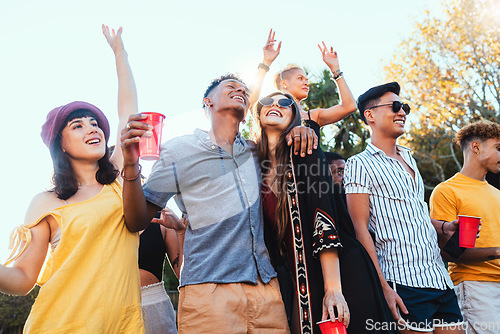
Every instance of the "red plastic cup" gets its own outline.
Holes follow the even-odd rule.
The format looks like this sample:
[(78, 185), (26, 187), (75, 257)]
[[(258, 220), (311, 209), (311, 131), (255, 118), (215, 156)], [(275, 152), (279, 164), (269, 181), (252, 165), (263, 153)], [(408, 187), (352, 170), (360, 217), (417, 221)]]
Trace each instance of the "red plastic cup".
[(149, 124), (153, 126), (153, 135), (150, 137), (141, 137), (139, 144), (139, 150), (140, 158), (144, 160), (155, 160), (159, 159), (160, 154), (161, 138), (163, 125), (164, 115), (159, 113), (153, 112), (144, 112), (140, 114), (148, 115), (147, 119), (142, 120), (142, 122)]
[(479, 228), (480, 221), (480, 217), (469, 216), (459, 215), (459, 246), (466, 248), (474, 248)]
[(323, 321), (317, 322), (320, 328), (322, 334), (347, 334), (346, 328), (344, 324), (336, 319), (333, 321), (329, 319)]

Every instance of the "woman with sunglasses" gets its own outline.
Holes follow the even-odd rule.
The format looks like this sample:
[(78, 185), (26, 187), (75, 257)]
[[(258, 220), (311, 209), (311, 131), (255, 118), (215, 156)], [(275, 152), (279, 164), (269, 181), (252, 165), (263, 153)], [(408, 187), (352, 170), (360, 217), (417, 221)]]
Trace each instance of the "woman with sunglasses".
[[(118, 171), (122, 168), (123, 158), (120, 144), (109, 157), (108, 141), (111, 133), (107, 118), (99, 108), (87, 102), (76, 101), (56, 108), (49, 112), (41, 134), (44, 143), (48, 146), (54, 165), (53, 188), (38, 195), (33, 199), (26, 215), (26, 224), (16, 229), (13, 240), (16, 244), (8, 263), (14, 262), (11, 267), (0, 266), (0, 291), (10, 294), (27, 294), (37, 282), (41, 287), (24, 328), (25, 333), (144, 333), (142, 318), (137, 250), (139, 245), (138, 227), (127, 225), (123, 218), (122, 191), (121, 178)], [(133, 78), (121, 37), (122, 27), (116, 32), (103, 25), (103, 34), (114, 52), (118, 79), (118, 101), (119, 131), (124, 127), (130, 115), (137, 113), (137, 95)]]
[[(341, 102), (340, 104), (326, 108), (319, 108), (305, 111), (300, 108), (300, 102), (304, 100), (308, 97), (309, 89), (309, 82), (305, 71), (297, 65), (291, 64), (287, 65), (284, 69), (276, 74), (274, 81), (276, 88), (282, 92), (290, 94), (297, 103), (300, 109), (300, 115), (307, 125), (315, 130), (318, 136), (320, 128), (326, 125), (335, 123), (348, 116), (356, 110), (356, 102), (340, 69), (337, 52), (333, 51), (333, 47), (328, 48), (323, 41), (321, 45), (317, 44), (322, 54), (323, 60), (330, 70), (332, 74), (332, 80), (336, 83), (338, 90)], [(271, 31), (264, 49), (263, 47), (264, 57), (263, 62), (259, 64), (257, 74), (251, 89), (252, 93), (251, 100), (254, 104), (259, 96), (264, 78), (272, 63), (278, 57), (281, 47), (281, 41), (275, 49), (275, 32)]]
[(346, 231), (346, 226), (352, 226), (349, 215), (341, 199), (332, 193), (333, 185), (328, 163), (321, 149), (314, 150), (312, 154), (304, 157), (291, 154), (285, 139), (292, 128), (300, 123), (299, 108), (291, 95), (277, 91), (258, 101), (254, 112), (255, 122), (251, 134), (255, 142), (261, 163), (265, 237), (273, 265), (278, 273), (282, 297), (288, 314), (291, 333), (320, 332), (316, 322), (329, 318), (337, 318), (346, 325), (349, 333), (391, 333), (395, 331), (379, 331), (367, 328), (368, 320), (390, 323), (392, 318), (371, 260), (361, 244), (356, 239), (353, 231)]

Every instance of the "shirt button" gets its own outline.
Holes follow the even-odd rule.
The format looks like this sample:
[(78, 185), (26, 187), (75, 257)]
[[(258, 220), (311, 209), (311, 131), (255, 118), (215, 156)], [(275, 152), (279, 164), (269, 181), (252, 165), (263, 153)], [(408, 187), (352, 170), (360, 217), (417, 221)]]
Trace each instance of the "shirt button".
[(215, 148), (214, 144), (211, 148), (214, 149), (215, 149)]
[(253, 202), (249, 201), (249, 205), (252, 205), (252, 203)]

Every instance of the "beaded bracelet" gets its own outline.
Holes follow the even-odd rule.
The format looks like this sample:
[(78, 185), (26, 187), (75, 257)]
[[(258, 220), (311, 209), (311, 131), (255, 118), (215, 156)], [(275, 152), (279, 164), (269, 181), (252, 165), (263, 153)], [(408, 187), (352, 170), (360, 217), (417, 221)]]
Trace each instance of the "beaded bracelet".
[(332, 77), (335, 81), (342, 77), (343, 76), (343, 72), (339, 71), (341, 70), (336, 70), (332, 75)]
[(139, 164), (139, 169), (138, 173), (134, 177), (130, 178), (125, 177), (124, 173), (124, 169), (122, 169), (120, 174), (123, 179), (123, 180), (128, 181), (133, 181), (137, 179), (141, 175), (142, 167), (139, 163), (138, 166)]
[(260, 68), (266, 71), (267, 73), (269, 70), (271, 68), (263, 63), (259, 63), (258, 68)]

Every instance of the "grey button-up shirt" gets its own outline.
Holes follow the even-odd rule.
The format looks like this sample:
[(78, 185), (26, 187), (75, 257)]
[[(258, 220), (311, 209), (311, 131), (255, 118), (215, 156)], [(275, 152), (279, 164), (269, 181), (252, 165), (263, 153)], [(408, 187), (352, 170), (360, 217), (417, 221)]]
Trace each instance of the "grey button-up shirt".
[(260, 193), (260, 170), (257, 156), (245, 140), (239, 134), (234, 141), (233, 156), (213, 143), (206, 132), (197, 129), (194, 134), (175, 138), (163, 144), (159, 160), (155, 163), (144, 187), (146, 200), (162, 208), (173, 195), (181, 211), (188, 216), (189, 225), (186, 231), (184, 246), (184, 261), (181, 276), (180, 286), (204, 283), (227, 283), (246, 282), (256, 284), (259, 275), (264, 283), (268, 283), (276, 274), (270, 262), (263, 236), (263, 220)]

